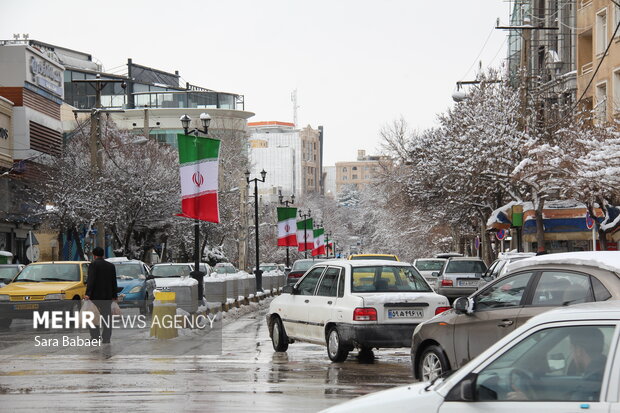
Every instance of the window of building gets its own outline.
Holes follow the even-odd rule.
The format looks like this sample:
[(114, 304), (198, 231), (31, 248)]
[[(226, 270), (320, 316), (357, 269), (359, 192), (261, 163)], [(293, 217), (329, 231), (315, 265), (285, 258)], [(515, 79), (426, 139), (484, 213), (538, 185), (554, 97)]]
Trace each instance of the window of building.
[(358, 175), (357, 174), (353, 174), (352, 177), (352, 179), (357, 179), (358, 177)]
[(355, 166), (351, 168), (353, 169), (351, 170), (356, 171), (357, 169), (357, 167)]
[(347, 176), (343, 176), (342, 179), (343, 180), (348, 180), (348, 177)]
[(612, 83), (613, 93), (613, 107), (615, 112), (620, 112), (620, 68), (617, 68), (613, 73)]
[(369, 166), (365, 166), (364, 169), (366, 171), (367, 171), (371, 168)]
[(343, 173), (347, 173), (348, 172), (346, 167), (343, 167), (342, 170)]
[(607, 85), (606, 81), (596, 85), (596, 103), (594, 109), (598, 121), (602, 122), (606, 121), (607, 117)]
[(365, 178), (366, 179), (371, 179), (371, 176), (370, 175), (366, 175)]
[(597, 13), (596, 18), (596, 51), (597, 55), (604, 53), (607, 46), (608, 41), (607, 28), (607, 9), (603, 9)]
[[(620, 6), (619, 6), (616, 4), (614, 4), (614, 31), (616, 26), (617, 27), (620, 22)], [(620, 31), (617, 32), (616, 37), (620, 36)]]

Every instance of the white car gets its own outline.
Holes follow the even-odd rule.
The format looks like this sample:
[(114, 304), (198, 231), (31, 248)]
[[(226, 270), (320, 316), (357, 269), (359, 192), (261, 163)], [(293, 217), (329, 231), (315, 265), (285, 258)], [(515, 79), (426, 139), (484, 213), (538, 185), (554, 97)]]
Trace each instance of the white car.
[(620, 300), (596, 303), (580, 304), (551, 310), (534, 317), (446, 378), (438, 378), (434, 381), (413, 384), (367, 395), (325, 410), (330, 413), (396, 412), (413, 411), (446, 413), (457, 412), (543, 412), (547, 413), (579, 411), (616, 413), (620, 412), (620, 353), (619, 344), (620, 322)]
[(435, 290), (437, 286), (437, 278), (440, 271), (441, 271), (447, 260), (448, 259), (442, 258), (421, 258), (413, 261), (413, 264), (420, 273), (429, 283)]
[(413, 330), (420, 323), (450, 308), (446, 298), (435, 293), (425, 280), (411, 264), (393, 261), (373, 260), (340, 260), (317, 263), (294, 285), (286, 286), (282, 294), (271, 301), (267, 322), (274, 349), (278, 351), (286, 351), (290, 342), (301, 341), (326, 345), (329, 358), (335, 362), (344, 361), (353, 348), (360, 348), (360, 356), (372, 356), (372, 348), (393, 348), (410, 346)]
[(151, 268), (151, 273), (155, 280), (157, 289), (167, 289), (171, 283), (176, 285), (181, 277), (188, 277), (193, 270), (193, 264), (185, 263), (162, 263), (156, 264)]

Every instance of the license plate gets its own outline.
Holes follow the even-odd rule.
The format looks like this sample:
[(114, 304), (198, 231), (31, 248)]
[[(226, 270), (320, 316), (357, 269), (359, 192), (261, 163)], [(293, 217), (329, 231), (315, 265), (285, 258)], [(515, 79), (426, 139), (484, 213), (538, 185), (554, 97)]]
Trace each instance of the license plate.
[(14, 306), (14, 310), (35, 310), (39, 308), (39, 304), (15, 304)]
[(423, 314), (423, 310), (415, 309), (406, 309), (398, 310), (400, 309), (396, 309), (394, 310), (388, 310), (388, 318), (392, 319), (395, 318), (422, 318), (424, 313)]
[(464, 287), (477, 287), (479, 282), (478, 280), (459, 280), (458, 283), (459, 286)]

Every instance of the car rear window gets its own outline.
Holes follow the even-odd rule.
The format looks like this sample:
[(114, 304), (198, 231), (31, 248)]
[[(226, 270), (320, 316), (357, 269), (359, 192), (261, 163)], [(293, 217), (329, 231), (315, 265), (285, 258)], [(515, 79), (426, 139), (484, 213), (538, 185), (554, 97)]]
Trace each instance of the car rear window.
[(445, 273), (483, 273), (487, 270), (485, 264), (481, 261), (471, 261), (460, 260), (456, 261), (449, 261), (446, 268)]
[(191, 268), (186, 265), (165, 265), (159, 266), (155, 265), (152, 270), (152, 275), (155, 277), (163, 277), (161, 278), (170, 277), (176, 277), (187, 276), (191, 273)]
[(424, 279), (413, 267), (397, 266), (366, 266), (362, 267), (355, 267), (352, 269), (351, 292), (428, 292), (432, 291)]
[(305, 271), (309, 269), (316, 262), (310, 261), (298, 261), (293, 264), (292, 271)]
[(420, 260), (416, 261), (415, 266), (419, 271), (440, 271), (445, 263), (445, 261), (441, 260)]

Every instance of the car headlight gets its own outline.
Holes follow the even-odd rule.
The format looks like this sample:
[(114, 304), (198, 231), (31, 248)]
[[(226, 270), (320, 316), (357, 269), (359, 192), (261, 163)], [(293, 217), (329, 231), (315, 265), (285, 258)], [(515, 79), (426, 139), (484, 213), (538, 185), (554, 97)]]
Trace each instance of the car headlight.
[(10, 300), (10, 296), (5, 294), (0, 294), (0, 301), (8, 301)]
[(136, 286), (132, 288), (129, 292), (130, 293), (137, 293), (141, 291), (142, 290), (142, 286)]
[(64, 294), (60, 293), (57, 293), (53, 294), (49, 294), (45, 296), (45, 300), (60, 300), (64, 299)]

